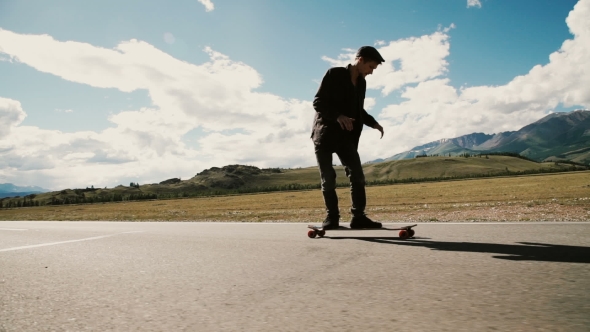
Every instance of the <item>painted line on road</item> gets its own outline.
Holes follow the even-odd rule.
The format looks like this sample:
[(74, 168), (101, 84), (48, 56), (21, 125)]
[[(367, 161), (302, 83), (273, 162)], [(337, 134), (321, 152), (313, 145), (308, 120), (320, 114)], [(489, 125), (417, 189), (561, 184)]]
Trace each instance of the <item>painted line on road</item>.
[(14, 251), (19, 250), (29, 249), (41, 247), (48, 246), (63, 244), (78, 242), (88, 241), (101, 239), (110, 237), (123, 234), (138, 233), (145, 231), (131, 231), (129, 232), (125, 232), (93, 237), (80, 239), (48, 243), (16, 247), (4, 249), (0, 249), (0, 252)]
[(0, 228), (0, 231), (26, 231), (29, 229), (20, 229), (4, 228)]

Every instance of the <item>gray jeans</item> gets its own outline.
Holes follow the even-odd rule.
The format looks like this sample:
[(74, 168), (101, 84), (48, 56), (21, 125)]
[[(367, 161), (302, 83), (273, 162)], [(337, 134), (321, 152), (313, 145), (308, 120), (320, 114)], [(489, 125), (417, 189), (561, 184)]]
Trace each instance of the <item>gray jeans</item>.
[(314, 149), (320, 173), (321, 181), (321, 188), (326, 206), (327, 214), (332, 217), (339, 216), (337, 195), (335, 194), (336, 182), (336, 172), (333, 166), (333, 155), (335, 152), (344, 167), (346, 176), (349, 178), (351, 189), (351, 203), (352, 201), (351, 213), (355, 216), (360, 216), (364, 215), (366, 205), (365, 182), (365, 177), (359, 155), (357, 150), (350, 146), (344, 146), (334, 150), (329, 150), (318, 148)]

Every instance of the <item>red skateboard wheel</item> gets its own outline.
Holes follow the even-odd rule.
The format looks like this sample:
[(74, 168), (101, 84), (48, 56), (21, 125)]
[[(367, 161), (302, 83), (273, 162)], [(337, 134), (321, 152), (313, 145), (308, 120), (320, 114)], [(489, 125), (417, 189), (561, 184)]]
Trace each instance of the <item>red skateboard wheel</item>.
[(407, 239), (409, 236), (409, 234), (407, 230), (401, 230), (399, 233), (399, 237), (402, 239)]
[(319, 238), (320, 237), (324, 237), (325, 233), (325, 230), (322, 230), (318, 231)]
[(315, 230), (309, 230), (308, 233), (308, 237), (311, 238), (315, 238), (317, 233)]

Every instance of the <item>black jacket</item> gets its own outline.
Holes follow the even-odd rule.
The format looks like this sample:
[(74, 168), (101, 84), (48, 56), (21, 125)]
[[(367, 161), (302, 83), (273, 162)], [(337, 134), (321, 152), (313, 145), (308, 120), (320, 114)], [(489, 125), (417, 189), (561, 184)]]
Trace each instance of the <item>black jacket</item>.
[[(352, 83), (350, 73), (350, 64), (346, 67), (336, 67), (329, 69), (326, 73), (316, 94), (313, 102), (313, 106), (316, 112), (313, 125), (311, 137), (316, 147), (335, 149), (345, 144), (351, 145), (357, 150), (363, 124), (373, 128), (377, 121), (364, 110), (364, 102), (366, 90), (366, 80), (360, 75), (357, 81), (356, 92), (355, 94), (355, 87)], [(336, 120), (341, 114), (355, 119), (354, 124), (354, 129), (350, 131), (343, 130), (340, 125)]]

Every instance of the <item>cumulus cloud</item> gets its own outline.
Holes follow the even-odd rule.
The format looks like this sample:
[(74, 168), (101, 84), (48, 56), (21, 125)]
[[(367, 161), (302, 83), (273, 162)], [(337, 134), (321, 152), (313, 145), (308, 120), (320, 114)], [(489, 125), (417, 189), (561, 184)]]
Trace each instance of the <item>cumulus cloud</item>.
[(0, 97), (0, 139), (4, 138), (9, 134), (11, 130), (22, 122), (26, 116), (25, 112), (22, 109), (20, 102), (11, 99), (5, 98)]
[(175, 40), (175, 36), (171, 33), (169, 32), (165, 32), (163, 36), (164, 41), (168, 44), (174, 44), (176, 39)]
[[(385, 43), (377, 49), (386, 61), (379, 67), (367, 81), (367, 88), (372, 89), (378, 89), (385, 96), (407, 84), (418, 83), (441, 75), (447, 72), (448, 63), (445, 58), (449, 55), (450, 46), (448, 34), (442, 31), (438, 31), (432, 34), (419, 37), (413, 37)], [(334, 58), (324, 56), (323, 59), (334, 66), (343, 66), (354, 61), (356, 50), (352, 49), (345, 49), (343, 53)]]
[(474, 7), (482, 8), (482, 5), (480, 0), (467, 0), (467, 8)]
[(369, 110), (370, 110), (374, 107), (376, 103), (376, 98), (366, 97), (364, 103), (364, 109), (368, 111)]
[(207, 12), (213, 11), (214, 9), (214, 5), (211, 0), (198, 0), (200, 3), (204, 5)]
[(451, 30), (456, 28), (456, 25), (453, 23), (451, 23), (448, 27), (444, 27), (444, 29), (440, 23), (438, 26), (438, 31), (442, 31), (443, 33), (447, 33), (451, 31)]

